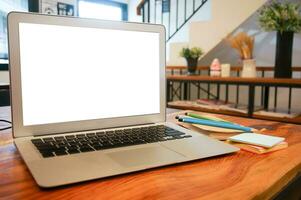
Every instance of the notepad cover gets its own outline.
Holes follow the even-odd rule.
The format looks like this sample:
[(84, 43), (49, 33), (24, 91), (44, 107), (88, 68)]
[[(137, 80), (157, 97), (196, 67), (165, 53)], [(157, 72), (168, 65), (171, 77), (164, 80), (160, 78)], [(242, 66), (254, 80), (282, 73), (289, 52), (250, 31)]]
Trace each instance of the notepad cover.
[(243, 143), (255, 145), (261, 146), (263, 147), (270, 148), (278, 144), (283, 141), (284, 141), (285, 138), (273, 136), (266, 135), (254, 133), (244, 133), (237, 135), (227, 138), (231, 141)]

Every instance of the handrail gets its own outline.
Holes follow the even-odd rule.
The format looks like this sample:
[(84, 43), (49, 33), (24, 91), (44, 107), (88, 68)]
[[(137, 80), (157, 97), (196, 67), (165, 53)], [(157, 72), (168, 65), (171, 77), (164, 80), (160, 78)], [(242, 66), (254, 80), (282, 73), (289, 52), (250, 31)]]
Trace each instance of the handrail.
[(145, 1), (146, 0), (141, 0), (137, 7), (136, 8), (136, 13), (139, 17), (141, 15), (141, 11), (144, 5)]
[[(256, 69), (256, 71), (274, 71), (274, 67), (272, 66), (257, 66)], [(169, 70), (186, 70), (187, 68), (187, 66), (166, 66), (166, 69)], [(231, 71), (240, 71), (242, 70), (242, 66), (231, 66)], [(293, 68), (292, 66), (292, 71), (297, 72), (301, 72), (301, 66), (297, 67), (299, 66), (294, 66)], [(199, 66), (198, 65), (197, 70), (209, 70), (209, 66)]]
[(219, 77), (203, 76), (199, 76), (179, 75), (169, 75), (168, 77), (167, 75), (167, 80), (174, 81), (193, 81), (204, 82), (209, 83), (207, 82), (214, 83), (226, 83), (230, 84), (231, 83), (238, 84), (261, 85), (268, 84), (271, 86), (275, 86), (273, 85), (280, 86), (292, 86), (300, 88), (301, 86), (301, 79), (280, 78), (262, 77), (251, 78), (231, 77)]
[[(167, 42), (185, 25), (199, 10), (208, 0), (193, 0), (192, 3), (193, 5), (192, 12), (188, 17), (187, 14), (187, 5), (188, 1), (186, 0), (184, 2), (184, 7), (179, 6), (179, 0), (176, 0), (176, 4), (175, 9), (171, 10), (171, 0), (156, 0), (152, 1), (148, 0), (141, 0), (136, 9), (137, 9), (137, 15), (142, 15), (142, 21), (145, 23), (151, 23), (150, 16), (150, 15), (154, 13), (150, 13), (151, 4), (149, 3), (154, 2), (154, 7), (153, 5), (154, 11), (155, 21), (152, 23), (156, 23), (157, 15), (157, 14), (160, 14), (161, 20), (161, 24), (164, 25), (163, 15), (164, 11), (163, 6), (163, 2), (168, 2), (169, 7), (168, 16), (168, 26), (166, 26), (166, 30), (168, 30), (167, 41)], [(172, 34), (171, 31), (171, 13), (175, 11), (175, 20), (174, 18), (175, 26), (175, 30)], [(184, 8), (184, 21), (180, 24), (178, 24), (179, 20), (179, 10), (180, 8)], [(161, 1), (161, 12), (159, 13), (157, 11), (157, 2), (158, 2)], [(196, 2), (200, 3), (201, 4), (196, 7)], [(145, 16), (145, 13), (147, 13), (147, 16)]]

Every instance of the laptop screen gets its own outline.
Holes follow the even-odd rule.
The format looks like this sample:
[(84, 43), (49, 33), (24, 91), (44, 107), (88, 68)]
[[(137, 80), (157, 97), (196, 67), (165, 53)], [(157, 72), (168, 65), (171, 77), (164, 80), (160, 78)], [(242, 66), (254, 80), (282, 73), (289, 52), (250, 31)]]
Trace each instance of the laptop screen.
[(154, 114), (160, 113), (159, 46), (159, 33), (131, 31), (108, 29), (79, 27), (24, 23), (19, 23), (20, 60), (21, 70), (23, 121), (23, 126), (97, 119)]

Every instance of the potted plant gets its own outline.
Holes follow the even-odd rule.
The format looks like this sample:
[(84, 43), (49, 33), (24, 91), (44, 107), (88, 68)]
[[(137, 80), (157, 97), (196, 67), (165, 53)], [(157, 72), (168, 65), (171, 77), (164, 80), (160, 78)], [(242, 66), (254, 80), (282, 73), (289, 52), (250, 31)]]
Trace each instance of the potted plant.
[(254, 37), (249, 35), (244, 32), (241, 32), (233, 36), (229, 36), (227, 39), (231, 46), (233, 48), (237, 51), (243, 64), (243, 67), (241, 76), (244, 77), (256, 77), (256, 64), (255, 59), (253, 59), (254, 39)]
[(190, 75), (194, 75), (196, 71), (199, 58), (203, 55), (203, 52), (201, 48), (195, 47), (191, 48), (191, 49), (187, 47), (186, 48), (182, 48), (181, 53), (180, 51), (180, 56), (185, 58), (187, 62), (188, 70), (188, 74)]
[(275, 65), (274, 76), (278, 78), (292, 78), (292, 57), (293, 43), (294, 33), (300, 32), (301, 28), (301, 23), (300, 4), (294, 3), (290, 3), (286, 2), (282, 3), (276, 1), (272, 1), (271, 3), (265, 5), (259, 12), (259, 23), (263, 30), (268, 31), (277, 31), (276, 53), (275, 60)]

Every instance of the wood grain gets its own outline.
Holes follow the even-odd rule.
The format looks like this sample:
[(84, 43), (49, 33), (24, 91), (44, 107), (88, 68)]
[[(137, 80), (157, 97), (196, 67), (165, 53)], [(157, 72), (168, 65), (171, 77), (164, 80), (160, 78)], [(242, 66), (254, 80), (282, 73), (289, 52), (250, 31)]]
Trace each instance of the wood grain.
[[(256, 155), (247, 152), (241, 151), (235, 154), (207, 159), (134, 173), (56, 188), (47, 190), (39, 188), (35, 183), (15, 147), (11, 142), (11, 129), (0, 133), (0, 141), (10, 141), (6, 144), (0, 145), (0, 199), (94, 199), (120, 199), (124, 200), (143, 199), (214, 199), (269, 199), (284, 187), (301, 169), (301, 126), (289, 124), (236, 117), (224, 116), (218, 116), (248, 126), (268, 128), (267, 134), (275, 135), (285, 137), (290, 146), (286, 149), (264, 155)], [(8, 112), (9, 108), (0, 108), (0, 116), (9, 118)], [(169, 116), (168, 120), (172, 121), (174, 116)]]

